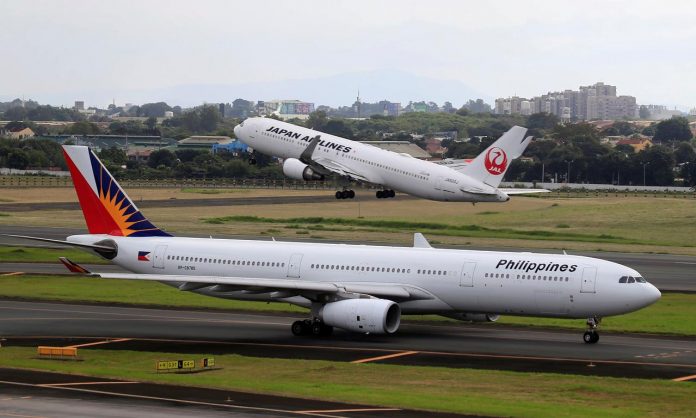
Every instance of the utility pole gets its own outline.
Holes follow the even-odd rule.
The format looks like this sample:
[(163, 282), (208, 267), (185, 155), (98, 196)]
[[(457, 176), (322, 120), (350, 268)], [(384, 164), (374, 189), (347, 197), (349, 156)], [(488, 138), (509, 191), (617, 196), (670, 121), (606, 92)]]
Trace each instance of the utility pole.
[(570, 183), (570, 167), (572, 162), (573, 164), (574, 160), (563, 160), (568, 164), (567, 173), (567, 177), (566, 182), (569, 183)]
[(643, 167), (643, 185), (645, 188), (646, 184), (646, 166), (650, 164), (650, 162), (641, 162), (641, 164)]

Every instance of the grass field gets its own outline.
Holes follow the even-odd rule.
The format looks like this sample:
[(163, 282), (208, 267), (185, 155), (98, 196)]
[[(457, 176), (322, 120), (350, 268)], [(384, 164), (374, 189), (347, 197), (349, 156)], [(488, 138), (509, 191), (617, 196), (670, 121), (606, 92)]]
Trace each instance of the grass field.
[[(183, 292), (158, 283), (100, 279), (84, 277), (48, 276), (0, 276), (0, 296), (18, 298), (80, 302), (90, 302), (175, 307), (297, 313), (304, 314), (306, 310), (289, 304), (240, 301), (228, 300), (203, 296), (189, 292)], [(647, 308), (627, 315), (605, 318), (602, 324), (602, 331), (655, 333), (664, 334), (696, 336), (696, 294), (665, 293), (659, 302)], [(502, 316), (499, 322), (487, 324), (493, 328), (499, 324), (563, 328), (584, 329), (585, 325), (583, 320), (571, 320)], [(438, 316), (405, 316), (406, 319), (457, 322)]]
[[(572, 194), (572, 198), (561, 194), (550, 197), (517, 197), (506, 203), (485, 203), (477, 204), (434, 202), (416, 199), (402, 200), (378, 200), (366, 192), (360, 192), (356, 200), (321, 203), (227, 206), (199, 206), (194, 208), (166, 207), (149, 208), (144, 212), (155, 224), (177, 234), (195, 233), (199, 234), (292, 237), (311, 237), (328, 240), (409, 243), (413, 232), (425, 232), (433, 240), (442, 244), (529, 248), (543, 248), (664, 253), (696, 255), (696, 242), (692, 239), (696, 232), (696, 200), (689, 195)], [(325, 196), (327, 191), (301, 190), (153, 189), (135, 189), (129, 192), (135, 203), (151, 199), (201, 199), (225, 197), (286, 196)], [(13, 212), (0, 219), (0, 231), (3, 224), (16, 225), (56, 226), (56, 218), (62, 226), (84, 228), (84, 221), (79, 211), (44, 211)], [(75, 201), (74, 191), (66, 189), (34, 189), (22, 190), (6, 189), (7, 200), (32, 202)], [(288, 220), (295, 218), (319, 218), (340, 219), (343, 223), (299, 225)]]
[(157, 360), (208, 357), (208, 352), (197, 355), (94, 349), (80, 349), (80, 355), (84, 361), (74, 362), (51, 361), (36, 359), (33, 348), (0, 347), (0, 366), (30, 368), (105, 377), (276, 394), (375, 405), (470, 414), (529, 417), (588, 417), (692, 416), (696, 403), (696, 385), (660, 380), (626, 379), (535, 373), (524, 373), (489, 370), (456, 369), (375, 364), (354, 364), (337, 362), (244, 357), (237, 355), (216, 355), (216, 370), (193, 374), (156, 374), (152, 368)]
[(0, 246), (0, 263), (5, 262), (27, 262), (25, 263), (38, 262), (42, 263), (47, 262), (52, 263), (57, 262), (59, 257), (66, 257), (73, 261), (78, 263), (101, 264), (109, 264), (106, 260), (95, 255), (90, 254), (84, 251), (68, 248), (60, 249), (33, 247)]

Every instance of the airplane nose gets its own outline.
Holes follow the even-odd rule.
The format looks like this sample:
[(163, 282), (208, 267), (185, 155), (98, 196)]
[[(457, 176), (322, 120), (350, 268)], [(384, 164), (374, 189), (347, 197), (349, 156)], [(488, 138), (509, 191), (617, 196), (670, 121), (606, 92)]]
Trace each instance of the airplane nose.
[(233, 130), (233, 131), (235, 135), (235, 137), (239, 138), (239, 133), (241, 129), (239, 125), (236, 125)]
[(661, 293), (654, 285), (650, 284), (649, 285), (646, 290), (647, 294), (648, 304), (651, 304), (657, 302), (661, 297)]

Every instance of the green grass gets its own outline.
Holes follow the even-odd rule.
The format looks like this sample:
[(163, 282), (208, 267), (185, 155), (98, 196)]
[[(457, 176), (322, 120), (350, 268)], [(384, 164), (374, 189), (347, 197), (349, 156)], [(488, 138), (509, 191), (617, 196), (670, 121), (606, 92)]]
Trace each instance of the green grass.
[[(508, 228), (491, 228), (473, 224), (463, 225), (430, 222), (341, 218), (308, 217), (292, 218), (271, 218), (252, 216), (226, 216), (224, 217), (205, 218), (201, 221), (210, 224), (220, 224), (241, 222), (260, 223), (267, 223), (284, 225), (288, 228), (296, 228), (305, 227), (309, 229), (342, 230), (380, 232), (418, 231), (437, 235), (473, 237), (527, 239), (532, 240), (557, 240), (587, 242), (629, 244), (667, 245), (647, 240), (639, 241), (620, 237), (604, 233), (597, 235), (568, 232), (559, 232), (543, 230), (520, 230)], [(363, 229), (347, 228), (344, 227), (363, 227)]]
[(80, 250), (65, 248), (60, 249), (33, 247), (24, 247), (2, 246), (0, 249), (0, 262), (25, 262), (29, 263), (34, 262), (49, 262), (47, 263), (57, 262), (60, 256), (66, 257), (77, 263), (102, 264), (108, 264), (107, 261), (99, 257)]
[(104, 378), (114, 378), (275, 394), (392, 407), (482, 415), (530, 417), (588, 417), (692, 416), (696, 403), (696, 385), (661, 380), (627, 379), (541, 373), (525, 373), (488, 370), (457, 369), (376, 364), (356, 364), (326, 361), (246, 357), (232, 354), (215, 356), (217, 370), (193, 374), (156, 374), (153, 369), (155, 361), (165, 359), (195, 359), (207, 357), (210, 353), (189, 354), (146, 352), (94, 349), (79, 349), (83, 361), (73, 362), (35, 359), (35, 349), (22, 347), (3, 347), (0, 366), (38, 369), (74, 373)]
[(9, 214), (5, 213), (0, 213), (0, 217), (6, 217), (10, 216)]
[[(183, 292), (159, 283), (100, 279), (77, 276), (0, 276), (0, 297), (6, 297), (77, 302), (115, 303), (166, 307), (203, 308), (276, 312), (305, 313), (304, 309), (288, 304), (228, 300), (204, 296), (189, 292)], [(605, 318), (601, 327), (602, 331), (623, 332), (638, 332), (696, 336), (696, 294), (666, 293), (656, 304), (631, 314)], [(499, 322), (487, 325), (494, 327), (499, 324), (508, 325), (533, 326), (560, 328), (584, 329), (584, 320), (516, 317), (503, 315)], [(406, 316), (407, 319), (445, 321), (456, 321), (436, 316)]]

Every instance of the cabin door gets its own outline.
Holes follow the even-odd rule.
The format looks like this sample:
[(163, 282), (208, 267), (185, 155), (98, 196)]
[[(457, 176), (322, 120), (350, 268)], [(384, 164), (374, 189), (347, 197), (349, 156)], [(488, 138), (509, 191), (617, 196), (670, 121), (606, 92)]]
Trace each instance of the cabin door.
[(290, 278), (300, 278), (300, 268), (303, 254), (293, 254), (290, 259), (288, 268), (287, 277)]
[(465, 287), (473, 287), (474, 285), (473, 280), (476, 267), (476, 262), (465, 262), (462, 268), (462, 272), (460, 278), (460, 286)]
[(595, 287), (596, 281), (596, 275), (597, 269), (594, 267), (585, 267), (583, 271), (581, 283), (581, 293), (595, 293), (596, 291)]
[(153, 267), (156, 268), (160, 269), (164, 269), (164, 265), (165, 255), (167, 249), (167, 245), (158, 245), (155, 250), (153, 261)]

